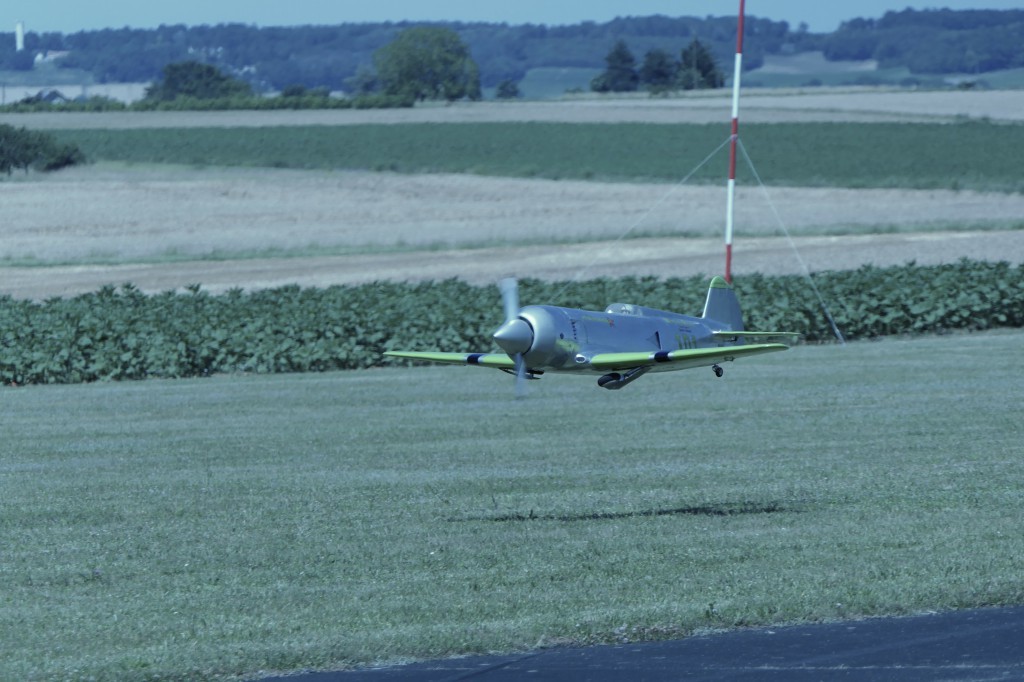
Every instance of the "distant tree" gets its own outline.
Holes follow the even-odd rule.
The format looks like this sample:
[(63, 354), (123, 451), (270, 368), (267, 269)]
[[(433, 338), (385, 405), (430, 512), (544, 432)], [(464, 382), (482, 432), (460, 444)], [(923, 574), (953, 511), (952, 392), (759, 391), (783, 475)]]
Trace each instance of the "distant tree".
[(682, 52), (677, 82), (683, 90), (720, 88), (724, 86), (724, 76), (718, 68), (713, 56), (710, 51), (699, 40), (695, 39)]
[(467, 68), (467, 81), (466, 97), (473, 101), (480, 101), (483, 97), (482, 92), (480, 71), (476, 62), (470, 59)]
[(59, 143), (51, 134), (39, 131), (31, 131), (23, 127), (19, 129), (6, 124), (0, 124), (0, 171), (10, 176), (14, 169), (22, 169), (27, 173), (32, 166), (45, 171), (54, 170), (85, 161), (84, 156), (76, 145)]
[(0, 124), (0, 171), (10, 176), (14, 168), (27, 167), (31, 163), (32, 153), (30, 149), (30, 133), (24, 128), (18, 129), (6, 124)]
[(18, 71), (31, 71), (34, 67), (34, 53), (26, 49), (19, 52), (10, 51), (0, 55), (0, 68)]
[(375, 91), (378, 86), (378, 79), (375, 71), (370, 67), (366, 65), (360, 65), (357, 69), (354, 75), (345, 80), (344, 84), (347, 89), (357, 95), (366, 95)]
[(60, 143), (51, 138), (42, 142), (38, 156), (32, 164), (41, 171), (53, 171), (74, 165), (85, 163), (86, 159), (84, 155), (77, 146), (71, 143)]
[(514, 99), (520, 97), (521, 95), (518, 85), (514, 80), (506, 79), (498, 84), (495, 95), (497, 99)]
[(476, 100), (481, 98), (479, 69), (466, 46), (452, 29), (439, 27), (423, 26), (406, 29), (392, 42), (374, 52), (374, 61), (378, 77), (385, 94), (417, 100), (442, 100), (453, 101), (465, 98)]
[[(880, 36), (876, 31), (857, 28), (846, 28), (857, 25), (856, 21), (845, 22), (840, 30), (834, 33), (826, 39), (823, 49), (824, 55), (828, 60), (865, 60), (873, 58), (880, 41)], [(909, 44), (905, 44), (901, 47), (901, 51), (915, 49)]]
[(635, 69), (636, 61), (624, 40), (618, 40), (605, 58), (606, 70), (591, 81), (591, 90), (598, 92), (620, 92), (635, 91), (639, 83), (639, 77)]
[(249, 96), (253, 95), (251, 86), (224, 74), (214, 66), (194, 61), (168, 64), (162, 71), (162, 79), (147, 88), (145, 98), (152, 101), (171, 101), (181, 97), (189, 97), (197, 99), (223, 99), (241, 96)]
[(296, 98), (306, 96), (308, 93), (308, 89), (305, 85), (299, 84), (293, 84), (286, 87), (281, 91), (280, 96), (287, 98)]
[(645, 54), (644, 61), (639, 71), (639, 82), (653, 92), (663, 92), (675, 87), (679, 64), (668, 51), (660, 49), (652, 49)]

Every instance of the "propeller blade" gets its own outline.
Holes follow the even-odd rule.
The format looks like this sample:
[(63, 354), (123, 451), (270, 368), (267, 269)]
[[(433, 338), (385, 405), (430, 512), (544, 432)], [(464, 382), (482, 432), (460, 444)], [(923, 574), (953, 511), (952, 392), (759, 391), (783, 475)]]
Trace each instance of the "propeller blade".
[(527, 390), (526, 385), (526, 364), (522, 354), (516, 354), (515, 358), (516, 368), (515, 395), (517, 399), (524, 398), (526, 397)]
[(533, 330), (527, 322), (519, 318), (520, 310), (517, 279), (507, 277), (499, 282), (504, 311), (504, 322), (493, 334), (494, 341), (515, 361), (515, 395), (517, 399), (526, 397), (527, 366), (523, 354), (529, 351), (534, 341)]
[(517, 279), (513, 278), (501, 279), (499, 283), (504, 309), (504, 319), (506, 323), (517, 318), (520, 308), (519, 303)]

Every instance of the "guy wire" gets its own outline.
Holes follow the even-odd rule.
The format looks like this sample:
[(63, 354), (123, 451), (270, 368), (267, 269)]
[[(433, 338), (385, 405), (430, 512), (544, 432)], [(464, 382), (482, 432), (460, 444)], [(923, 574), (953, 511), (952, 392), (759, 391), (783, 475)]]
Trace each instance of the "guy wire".
[(809, 282), (822, 309), (832, 328), (834, 333), (841, 345), (845, 346), (845, 340), (812, 277), (808, 267), (798, 251), (797, 246), (771, 198), (767, 188), (756, 169), (740, 138), (738, 141), (739, 147), (765, 198), (779, 227), (785, 236), (793, 252), (803, 271), (804, 276)]
[(551, 299), (556, 301), (573, 285), (579, 281), (581, 277), (599, 262), (605, 259), (609, 251), (642, 224), (655, 209), (662, 204), (676, 191), (683, 186), (704, 166), (727, 145), (730, 143), (731, 137), (725, 139), (719, 146), (707, 155), (704, 159), (679, 181), (672, 186), (624, 231), (609, 244), (604, 251), (596, 256), (588, 263), (580, 268), (574, 276), (569, 280), (562, 287)]

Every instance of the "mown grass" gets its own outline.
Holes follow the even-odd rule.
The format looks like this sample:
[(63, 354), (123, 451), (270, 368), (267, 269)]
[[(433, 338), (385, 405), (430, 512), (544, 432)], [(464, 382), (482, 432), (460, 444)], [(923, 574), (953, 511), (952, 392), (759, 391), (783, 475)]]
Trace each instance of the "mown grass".
[[(121, 130), (58, 130), (59, 140), (77, 144), (90, 159), (143, 163), (381, 170), (413, 173), (444, 172), (523, 177), (678, 181), (729, 138), (727, 127), (719, 125), (491, 123), (483, 124), (435, 124)], [(1024, 148), (1024, 126), (967, 121), (954, 124), (905, 124), (811, 123), (744, 126), (742, 138), (762, 177), (768, 184), (802, 186), (934, 188), (1023, 191), (1017, 150)], [(694, 182), (720, 182), (726, 171), (727, 154), (719, 153), (690, 180)], [(740, 182), (753, 182), (743, 162), (738, 170)]]
[(303, 668), (331, 668), (470, 652), (519, 650), (545, 645), (678, 636), (709, 629), (1024, 602), (1023, 494), (1019, 331), (810, 347), (730, 365), (721, 381), (702, 371), (650, 376), (620, 392), (601, 391), (588, 379), (549, 377), (531, 385), (530, 399), (516, 402), (507, 376), (474, 368), (437, 368), (4, 389), (0, 469), (0, 679), (195, 679)]

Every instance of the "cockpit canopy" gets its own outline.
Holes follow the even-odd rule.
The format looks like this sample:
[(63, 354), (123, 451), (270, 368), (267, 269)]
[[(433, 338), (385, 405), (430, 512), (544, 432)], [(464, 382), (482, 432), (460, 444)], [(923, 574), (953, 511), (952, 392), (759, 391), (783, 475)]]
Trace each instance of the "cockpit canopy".
[(632, 304), (622, 303), (612, 303), (605, 309), (605, 313), (636, 316), (643, 316), (643, 308)]
[(633, 304), (623, 303), (612, 303), (605, 309), (605, 313), (610, 314), (615, 314), (628, 316), (667, 319), (675, 320), (683, 316), (678, 313), (650, 308)]

